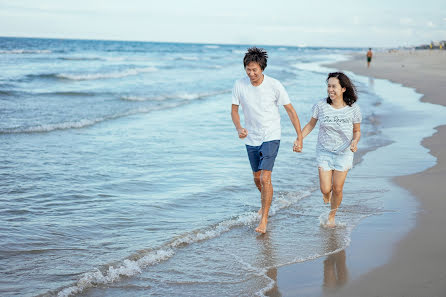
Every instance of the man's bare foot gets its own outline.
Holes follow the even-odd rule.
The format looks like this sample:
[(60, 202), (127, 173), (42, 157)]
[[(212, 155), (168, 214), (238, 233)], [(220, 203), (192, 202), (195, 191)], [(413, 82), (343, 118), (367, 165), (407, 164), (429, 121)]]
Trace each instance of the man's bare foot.
[(331, 211), (328, 217), (327, 223), (326, 225), (330, 227), (334, 227), (335, 225), (335, 212)]
[(258, 211), (258, 215), (262, 215), (263, 211), (263, 210), (261, 207)]
[(332, 193), (330, 192), (329, 194), (325, 195), (323, 195), (324, 204), (327, 204), (332, 201), (331, 200)]
[(259, 225), (255, 230), (256, 232), (264, 234), (266, 233), (267, 221), (261, 220), (260, 224)]

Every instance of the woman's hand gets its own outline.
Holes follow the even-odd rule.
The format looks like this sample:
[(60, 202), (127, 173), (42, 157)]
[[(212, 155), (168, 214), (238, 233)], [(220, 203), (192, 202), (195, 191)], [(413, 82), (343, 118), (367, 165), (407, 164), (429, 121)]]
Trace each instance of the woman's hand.
[(294, 143), (293, 147), (293, 151), (296, 152), (300, 152), (298, 153), (302, 152), (303, 144), (303, 143), (302, 139), (297, 138)]
[(351, 142), (350, 149), (352, 152), (356, 152), (357, 150), (357, 148), (358, 140), (352, 140)]

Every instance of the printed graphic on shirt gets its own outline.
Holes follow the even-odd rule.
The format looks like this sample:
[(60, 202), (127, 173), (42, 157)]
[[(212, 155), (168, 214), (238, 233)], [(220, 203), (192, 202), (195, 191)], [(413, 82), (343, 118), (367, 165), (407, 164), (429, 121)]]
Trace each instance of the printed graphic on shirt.
[(318, 148), (332, 152), (341, 153), (349, 149), (351, 141), (353, 138), (353, 124), (362, 122), (362, 118), (359, 106), (356, 104), (339, 109), (334, 108), (324, 99), (313, 106), (313, 113), (312, 117), (319, 120)]

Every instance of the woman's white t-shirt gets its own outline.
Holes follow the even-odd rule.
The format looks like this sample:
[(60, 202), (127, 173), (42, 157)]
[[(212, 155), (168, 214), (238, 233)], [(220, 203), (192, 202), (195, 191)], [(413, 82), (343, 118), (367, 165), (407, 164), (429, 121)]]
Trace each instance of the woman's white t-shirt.
[(248, 132), (248, 136), (245, 139), (245, 144), (253, 146), (259, 146), (264, 142), (274, 140), (280, 140), (281, 134), (279, 107), (281, 105), (286, 105), (290, 103), (289, 97), (284, 87), (279, 81), (264, 74), (264, 81), (258, 86), (253, 86), (250, 81), (249, 77), (242, 78), (235, 82), (232, 93), (232, 104), (237, 105), (241, 105), (243, 110), (245, 123), (245, 128)]
[(341, 153), (349, 148), (353, 137), (353, 124), (362, 122), (362, 117), (360, 109), (358, 105), (354, 103), (352, 106), (346, 106), (340, 109), (336, 109), (326, 102), (326, 98), (313, 106), (313, 113), (312, 117), (318, 120), (320, 124), (318, 138), (317, 148), (336, 153)]

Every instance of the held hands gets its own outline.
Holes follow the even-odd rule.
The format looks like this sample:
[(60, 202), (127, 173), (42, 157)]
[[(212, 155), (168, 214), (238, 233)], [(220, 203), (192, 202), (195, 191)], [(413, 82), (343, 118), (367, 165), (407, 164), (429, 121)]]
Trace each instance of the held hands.
[(303, 144), (302, 139), (297, 138), (294, 143), (293, 147), (293, 151), (298, 153), (302, 152), (302, 150)]
[(243, 139), (244, 138), (248, 135), (248, 131), (244, 128), (241, 128), (237, 129), (237, 130), (239, 138)]
[(356, 140), (352, 140), (351, 142), (350, 149), (352, 152), (356, 152), (357, 151), (357, 147), (358, 141)]

